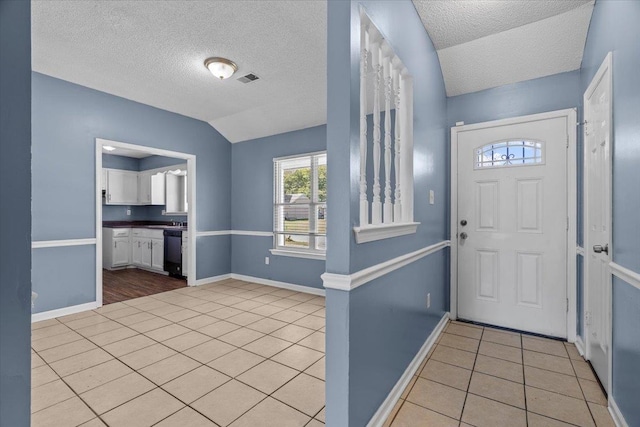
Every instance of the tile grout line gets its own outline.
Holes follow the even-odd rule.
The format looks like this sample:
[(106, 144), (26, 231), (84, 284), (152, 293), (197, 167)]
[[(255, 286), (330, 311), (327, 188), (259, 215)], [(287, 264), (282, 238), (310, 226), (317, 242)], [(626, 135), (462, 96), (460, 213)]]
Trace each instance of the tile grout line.
[(572, 360), (570, 358), (570, 364), (574, 373), (577, 382), (581, 392), (583, 396), (584, 401), (588, 411), (595, 426), (596, 425), (597, 427), (597, 423), (588, 401), (587, 400), (586, 395), (581, 384), (576, 370)]
[[(268, 358), (265, 358), (265, 360), (270, 360), (274, 363), (280, 364), (280, 365), (285, 366), (290, 369), (294, 369), (297, 373), (293, 378), (280, 386), (276, 391), (283, 387), (295, 378), (296, 378), (301, 375), (300, 374), (304, 373), (304, 370), (297, 370), (299, 369), (288, 367), (290, 366), (283, 365), (276, 361), (271, 359), (275, 356), (279, 354), (292, 346), (297, 344), (297, 342), (293, 343), (289, 342), (291, 341), (283, 340), (286, 341), (291, 344), (286, 348), (280, 351)], [(170, 348), (174, 351), (176, 351), (176, 354), (181, 354), (185, 356), (186, 357), (190, 357), (182, 353), (191, 348), (198, 346), (199, 344), (196, 345), (188, 348), (181, 351), (178, 351), (172, 348), (167, 346), (162, 342), (155, 339), (146, 335), (145, 334), (134, 330), (137, 334), (133, 336), (124, 338), (122, 340), (118, 340), (108, 344), (105, 345), (107, 345), (125, 340), (139, 335), (143, 335), (158, 344), (164, 345), (166, 347)], [(133, 398), (113, 408), (109, 409), (110, 410), (105, 412), (105, 413), (111, 411), (116, 408), (137, 398), (148, 393), (149, 392), (159, 388), (168, 393), (181, 402), (195, 410), (195, 408), (193, 408), (188, 404), (179, 399), (177, 396), (173, 396), (170, 392), (168, 392), (162, 388), (162, 385), (158, 385), (154, 383), (151, 381), (154, 385), (155, 387), (147, 392)], [(137, 373), (140, 375), (145, 376), (139, 373), (139, 370), (135, 369), (132, 367), (121, 361), (118, 356), (116, 356), (103, 348), (103, 347), (91, 341), (89, 337), (82, 337), (86, 339), (91, 342), (99, 348), (106, 352), (110, 355), (114, 357), (115, 358), (110, 360), (117, 360), (124, 364), (133, 370), (133, 372)], [(205, 363), (200, 362), (194, 359), (191, 360), (194, 360), (199, 364), (199, 366), (180, 375), (179, 376), (168, 381), (165, 384), (181, 377), (191, 372), (195, 369), (197, 369), (202, 366), (206, 366), (211, 369), (212, 369), (217, 372), (220, 372), (212, 368)], [(227, 383), (233, 379), (242, 383), (242, 381), (237, 379), (238, 376), (243, 374), (241, 373), (239, 374), (235, 377), (231, 377), (223, 373), (220, 373), (227, 377), (232, 378), (228, 381), (226, 381), (222, 384), (214, 389), (208, 391), (205, 395), (211, 392), (221, 386)], [(309, 416), (308, 415), (289, 405), (285, 402), (282, 402), (271, 395), (274, 393), (272, 393), (266, 396), (271, 397), (299, 412), (305, 415), (305, 416)], [(125, 325), (119, 322), (117, 317), (117, 319), (108, 319), (110, 320), (120, 324), (121, 325), (128, 328), (129, 329), (133, 329), (129, 327), (135, 324), (127, 325)], [(323, 307), (318, 305), (320, 308), (312, 313), (308, 313), (300, 312), (300, 313), (304, 314), (303, 318), (313, 314), (314, 313), (322, 309)], [(285, 327), (286, 326), (291, 325), (294, 323), (292, 322), (284, 322), (287, 323), (287, 324), (281, 328), (275, 329), (277, 330), (272, 331), (272, 333)], [(84, 401), (80, 396), (73, 388), (69, 387), (76, 396), (78, 396), (84, 403)], [(123, 356), (143, 349), (148, 347), (150, 346), (147, 346), (140, 349), (138, 349), (120, 356), (121, 357)], [(94, 389), (117, 379), (121, 378), (123, 377), (120, 377), (106, 382), (96, 387), (94, 387)], [(313, 332), (309, 335), (309, 336), (316, 332), (319, 332), (319, 330), (315, 330), (308, 328), (304, 328)], [(226, 343), (234, 347), (234, 351), (238, 349), (242, 349), (242, 347), (238, 347), (232, 344)], [(225, 356), (223, 355), (220, 356), (206, 363), (210, 363), (219, 358)], [(246, 327), (250, 325), (250, 324), (246, 326), (238, 325), (240, 327), (237, 329), (244, 328), (251, 329)], [(178, 323), (174, 321), (167, 319), (165, 319), (173, 323), (171, 324), (177, 325)], [(245, 346), (263, 337), (260, 337), (255, 340), (248, 343), (244, 344)], [(281, 311), (289, 310), (292, 308), (290, 307), (291, 308), (286, 308)], [(147, 312), (143, 310), (137, 309), (141, 312), (145, 312), (148, 313), (150, 312)], [(187, 327), (185, 328), (190, 329), (190, 332), (195, 331), (192, 329)], [(316, 379), (320, 381), (324, 382), (324, 380), (318, 378)], [(184, 334), (177, 335), (176, 337), (183, 335), (189, 332), (185, 332)], [(211, 337), (209, 336), (212, 340), (217, 339), (215, 337)], [(55, 371), (54, 369), (54, 371), (58, 377), (62, 380), (62, 377), (59, 377)], [(307, 374), (306, 374), (313, 378), (317, 378), (315, 377), (311, 375)], [(159, 361), (153, 363), (157, 363), (163, 360), (166, 360), (166, 358)], [(253, 388), (263, 394), (266, 394), (262, 392), (261, 391)], [(306, 301), (302, 301), (304, 302), (299, 302), (302, 304), (306, 303)], [(190, 308), (182, 307), (180, 308), (184, 309), (188, 309)], [(152, 314), (154, 313), (149, 313), (151, 314), (157, 317), (162, 317)], [(307, 337), (305, 337), (298, 341), (298, 342), (303, 340)], [(103, 363), (96, 365), (93, 366), (93, 367), (101, 365)], [(95, 413), (92, 408), (88, 405), (91, 410)], [(45, 364), (49, 365), (48, 364), (47, 362), (43, 360)], [(247, 369), (245, 372), (253, 368), (254, 367)], [(315, 419), (315, 414), (312, 418), (310, 419)], [(312, 350), (317, 351), (316, 349), (312, 348), (311, 347)], [(249, 311), (242, 310), (240, 311), (247, 312)], [(306, 346), (302, 345), (306, 348), (311, 348)], [(310, 365), (310, 366), (316, 363), (317, 363), (317, 361)], [(249, 384), (245, 384), (248, 386), (252, 388)], [(298, 320), (301, 320), (297, 318), (294, 322)], [(63, 380), (64, 383), (67, 384), (66, 381)], [(263, 401), (265, 399), (262, 399), (259, 403)], [(96, 414), (101, 420), (102, 418)], [(199, 398), (195, 400), (197, 400), (204, 396), (204, 395)], [(135, 313), (131, 315), (134, 315), (139, 313)], [(303, 326), (295, 325), (296, 326), (302, 327)], [(271, 334), (266, 334), (263, 336), (269, 335)], [(258, 355), (262, 358), (264, 356)], [(96, 314), (101, 315), (100, 313), (96, 313)], [(205, 342), (207, 342), (212, 341), (210, 340), (209, 340)], [(246, 412), (241, 415), (241, 416), (245, 414), (246, 414)], [(261, 317), (265, 318), (267, 317), (263, 316)], [(217, 340), (223, 342), (225, 341), (219, 340)], [(88, 369), (93, 368), (91, 367), (89, 368), (85, 368)], [(318, 413), (322, 411), (322, 409), (318, 412)], [(173, 337), (169, 339), (176, 338), (174, 337)], [(124, 316), (122, 318), (126, 317), (128, 316)], [(248, 350), (243, 349), (243, 350), (248, 351)], [(152, 363), (151, 365), (147, 365), (149, 366), (153, 365)], [(167, 291), (170, 292), (174, 292), (172, 291)], [(119, 310), (115, 310), (113, 311), (117, 311)], [(319, 317), (321, 316), (317, 316), (315, 317)], [(169, 326), (171, 325), (167, 325), (165, 326)], [(72, 357), (74, 356), (70, 356), (68, 357)], [(253, 407), (249, 409), (249, 410), (253, 408)], [(198, 411), (196, 410), (196, 412), (200, 412)], [(182, 407), (180, 410), (183, 409)], [(245, 300), (247, 300), (246, 297)], [(252, 324), (256, 322), (251, 323)], [(80, 372), (84, 370), (79, 371)], [(170, 416), (174, 414), (169, 415)], [(278, 291), (277, 289), (276, 292)], [(267, 304), (262, 304), (265, 305)], [(228, 307), (230, 306), (225, 306)], [(205, 313), (200, 313), (203, 314)], [(107, 316), (102, 316), (105, 317)], [(259, 319), (262, 320), (264, 319)], [(63, 322), (58, 322), (61, 323)], [(184, 325), (179, 325), (182, 326)], [(83, 353), (78, 353), (81, 354)], [(224, 353), (227, 354), (229, 353)], [(171, 357), (173, 356), (168, 356)], [(105, 363), (107, 362), (102, 362)], [(129, 374), (124, 374), (127, 375)]]
[(462, 420), (467, 401), (468, 397), (470, 393), (470, 388), (471, 382), (473, 378), (473, 374), (474, 374), (481, 343), (486, 329), (482, 326), (480, 338), (478, 341), (478, 346), (475, 355), (473, 364), (471, 369), (471, 373), (467, 387), (461, 411), (459, 421), (462, 425)]
[(529, 424), (529, 413), (527, 401), (527, 392), (526, 394), (527, 381), (525, 372), (524, 351), (524, 340), (522, 335), (520, 334), (521, 355), (522, 369), (523, 383), (522, 388), (523, 386), (523, 391), (525, 411), (525, 422), (528, 427)]

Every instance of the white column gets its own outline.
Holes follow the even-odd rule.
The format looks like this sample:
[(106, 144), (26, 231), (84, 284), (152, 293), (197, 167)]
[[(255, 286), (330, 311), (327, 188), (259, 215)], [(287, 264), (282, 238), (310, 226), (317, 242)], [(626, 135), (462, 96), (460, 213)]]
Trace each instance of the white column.
[(383, 223), (388, 224), (393, 223), (393, 209), (391, 183), (391, 107), (392, 87), (391, 64), (391, 58), (386, 53), (383, 59), (384, 91), (385, 95), (384, 150), (385, 180), (385, 184), (383, 210)]
[(381, 73), (382, 69), (381, 62), (381, 47), (379, 43), (376, 43), (371, 46), (372, 56), (372, 63), (375, 75), (374, 88), (373, 134), (373, 151), (374, 173), (373, 191), (372, 212), (372, 224), (380, 224), (382, 221), (382, 207), (380, 195), (381, 190), (380, 181), (380, 157), (381, 153), (380, 146), (381, 141), (380, 118), (380, 93)]
[(366, 167), (367, 157), (367, 84), (369, 36), (366, 27), (362, 24), (361, 33), (361, 47), (360, 70), (360, 227), (369, 224), (369, 209), (367, 197)]
[(402, 222), (402, 209), (401, 186), (400, 169), (401, 161), (401, 131), (400, 108), (400, 70), (396, 67), (393, 68), (393, 86), (395, 110), (395, 126), (394, 131), (395, 141), (394, 148), (395, 153), (394, 160), (395, 182), (394, 207), (394, 222)]

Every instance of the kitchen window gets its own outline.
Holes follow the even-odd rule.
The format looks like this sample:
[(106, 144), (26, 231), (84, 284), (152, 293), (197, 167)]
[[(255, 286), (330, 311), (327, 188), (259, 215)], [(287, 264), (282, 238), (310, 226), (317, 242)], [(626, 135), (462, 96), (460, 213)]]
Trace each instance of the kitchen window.
[(274, 248), (271, 252), (276, 255), (282, 255), (307, 258), (324, 259), (326, 248), (326, 229), (327, 163), (326, 152), (320, 152), (303, 155), (274, 159)]

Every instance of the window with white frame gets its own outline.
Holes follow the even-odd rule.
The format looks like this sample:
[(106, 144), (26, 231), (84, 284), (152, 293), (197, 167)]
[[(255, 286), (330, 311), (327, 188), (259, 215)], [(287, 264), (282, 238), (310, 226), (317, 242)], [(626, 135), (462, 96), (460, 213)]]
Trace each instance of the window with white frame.
[(325, 151), (298, 156), (274, 159), (274, 246), (276, 251), (323, 256), (326, 250), (326, 214), (327, 180), (327, 160)]

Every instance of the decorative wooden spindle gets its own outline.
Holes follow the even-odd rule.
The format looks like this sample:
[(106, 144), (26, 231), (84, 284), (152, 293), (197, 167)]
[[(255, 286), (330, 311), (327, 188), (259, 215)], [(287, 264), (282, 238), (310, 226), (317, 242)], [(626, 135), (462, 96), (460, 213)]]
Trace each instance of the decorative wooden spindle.
[(366, 174), (367, 152), (367, 81), (369, 46), (369, 36), (366, 28), (363, 24), (361, 31), (361, 47), (360, 70), (360, 224), (363, 225), (369, 224), (369, 209), (367, 195), (367, 185)]
[(372, 224), (380, 224), (382, 221), (382, 207), (380, 195), (381, 190), (380, 181), (380, 157), (381, 153), (380, 146), (381, 141), (380, 118), (380, 93), (381, 73), (382, 69), (381, 62), (381, 47), (379, 43), (374, 43), (371, 48), (372, 54), (372, 63), (375, 76), (374, 85), (374, 100), (373, 123), (373, 152), (374, 174), (373, 190), (372, 213)]
[(393, 75), (394, 103), (395, 103), (395, 130), (394, 128), (395, 142), (394, 146), (395, 150), (394, 162), (395, 178), (394, 211), (394, 218), (395, 222), (402, 222), (402, 210), (401, 187), (400, 173), (401, 147), (400, 102), (400, 70), (394, 66)]
[(383, 210), (383, 222), (386, 224), (393, 222), (393, 209), (391, 183), (391, 122), (391, 107), (392, 87), (391, 64), (391, 58), (385, 54), (383, 61), (383, 66), (384, 84), (385, 96), (384, 149), (385, 179), (385, 184)]

